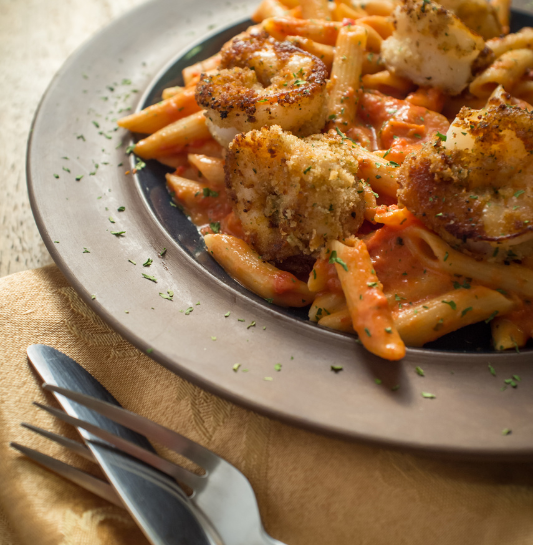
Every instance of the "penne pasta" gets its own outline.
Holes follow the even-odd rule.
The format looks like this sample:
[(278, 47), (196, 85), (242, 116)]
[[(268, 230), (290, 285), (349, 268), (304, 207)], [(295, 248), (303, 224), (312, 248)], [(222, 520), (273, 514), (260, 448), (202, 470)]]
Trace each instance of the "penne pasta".
[(252, 14), (251, 18), (255, 23), (260, 23), (266, 19), (271, 17), (282, 16), (287, 16), (288, 8), (278, 0), (263, 0), (255, 12)]
[(383, 40), (384, 40), (391, 36), (394, 30), (394, 26), (390, 18), (378, 15), (373, 15), (369, 16), (365, 16), (361, 18), (356, 21), (358, 25), (364, 25), (369, 28), (372, 28), (379, 36)]
[(300, 0), (300, 4), (302, 11), (302, 15), (304, 19), (321, 19), (326, 20), (330, 19), (329, 3), (328, 0)]
[(368, 182), (374, 191), (380, 196), (395, 198), (398, 187), (396, 166), (392, 166), (390, 162), (376, 154), (371, 152), (360, 146), (354, 146), (351, 148), (355, 157), (357, 157), (359, 162), (359, 176)]
[(367, 350), (385, 359), (396, 360), (403, 358), (405, 354), (405, 345), (400, 337), (394, 324), (389, 306), (381, 285), (374, 271), (370, 257), (363, 241), (356, 239), (350, 247), (338, 241), (332, 242), (331, 247), (330, 261), (334, 262), (346, 299), (354, 330), (358, 333), (360, 339)]
[(496, 291), (482, 286), (473, 286), (467, 290), (456, 290), (442, 295), (394, 314), (394, 322), (401, 337), (408, 346), (419, 347), (459, 328), (484, 320), (490, 319), (495, 313), (504, 314), (516, 308), (516, 302)]
[(369, 14), (361, 8), (355, 8), (345, 3), (340, 0), (336, 0), (335, 4), (333, 8), (332, 13), (333, 20), (342, 22), (346, 19), (356, 20)]
[(283, 306), (300, 307), (309, 305), (314, 300), (314, 295), (308, 290), (307, 285), (288, 272), (282, 271), (265, 261), (241, 239), (229, 235), (215, 234), (208, 234), (204, 238), (208, 251), (217, 262), (235, 279), (251, 291), (277, 305)]
[[(326, 292), (318, 295), (311, 306), (309, 312), (309, 318), (311, 321), (318, 322), (323, 318), (332, 314), (338, 311), (347, 309), (346, 299), (343, 293), (331, 292)], [(351, 318), (350, 320), (350, 328), (351, 326)]]
[(186, 68), (182, 72), (182, 76), (186, 86), (195, 85), (199, 79), (201, 74), (217, 68), (219, 66), (221, 59), (220, 53), (219, 53), (203, 61), (197, 63)]
[(387, 16), (391, 15), (395, 7), (396, 3), (388, 0), (351, 0), (351, 4), (354, 9), (360, 8), (365, 10), (368, 15)]
[(223, 159), (197, 154), (188, 154), (188, 160), (190, 164), (196, 167), (207, 180), (212, 188), (225, 188), (224, 162)]
[(449, 274), (455, 274), (471, 278), (485, 285), (508, 292), (515, 293), (527, 298), (533, 297), (533, 270), (514, 264), (507, 265), (485, 262), (481, 265), (474, 259), (453, 249), (439, 237), (428, 230), (418, 226), (414, 225), (407, 228), (404, 232), (404, 241), (420, 262)]
[(502, 27), (504, 35), (505, 34), (509, 33), (510, 13), (511, 0), (490, 0), (490, 4), (494, 7), (498, 20)]
[(163, 128), (137, 143), (135, 147), (135, 154), (144, 159), (152, 159), (183, 151), (187, 145), (195, 142), (199, 140), (210, 139), (211, 135), (206, 125), (204, 115), (201, 111), (179, 120)]
[(275, 17), (264, 21), (263, 26), (266, 31), (277, 40), (283, 41), (289, 36), (301, 36), (322, 44), (334, 46), (336, 42), (339, 31), (342, 25), (337, 22), (309, 20), (284, 17)]
[(507, 317), (503, 316), (494, 318), (491, 323), (491, 330), (494, 348), (499, 351), (510, 349), (517, 349), (523, 347), (531, 335), (531, 331), (526, 331), (516, 323)]
[(331, 86), (328, 101), (328, 119), (332, 120), (332, 124), (344, 127), (352, 124), (357, 114), (358, 94), (361, 84), (361, 77), (363, 60), (366, 43), (367, 33), (364, 28), (357, 26), (345, 26), (340, 31), (337, 39), (335, 56), (331, 73)]
[(388, 70), (384, 70), (376, 73), (364, 75), (362, 82), (365, 89), (373, 89), (392, 96), (400, 98), (404, 96), (414, 88), (412, 81), (406, 78), (393, 74)]
[(499, 85), (502, 85), (506, 91), (510, 92), (523, 75), (528, 68), (533, 68), (533, 51), (529, 49), (517, 49), (503, 53), (499, 58), (471, 83), (469, 89), (472, 94), (478, 97), (484, 98), (488, 98)]
[(314, 55), (323, 61), (329, 73), (331, 71), (335, 52), (335, 48), (332, 46), (319, 43), (307, 38), (299, 36), (288, 36), (287, 41), (291, 42), (297, 47)]
[(354, 333), (351, 316), (349, 310), (346, 308), (322, 317), (318, 322), (319, 325), (327, 328), (348, 333)]
[(174, 87), (170, 87), (163, 90), (162, 95), (162, 99), (165, 100), (181, 92), (181, 91), (185, 88), (180, 86), (176, 86)]
[(519, 49), (533, 49), (533, 28), (526, 27), (515, 33), (498, 38), (488, 39), (485, 45), (493, 51), (496, 57), (499, 57), (503, 54), (509, 51)]
[(134, 132), (151, 134), (180, 119), (187, 117), (200, 110), (195, 100), (195, 89), (190, 87), (188, 88), (181, 88), (170, 97), (129, 116), (123, 118), (118, 121), (119, 126)]

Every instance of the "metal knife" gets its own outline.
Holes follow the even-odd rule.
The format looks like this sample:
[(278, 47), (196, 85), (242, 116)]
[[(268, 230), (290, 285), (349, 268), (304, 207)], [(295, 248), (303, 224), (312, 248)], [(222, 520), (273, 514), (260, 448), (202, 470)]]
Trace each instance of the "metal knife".
[[(187, 496), (178, 484), (173, 479), (153, 468), (123, 453), (79, 427), (78, 430), (126, 507), (149, 541), (154, 545), (223, 545), (214, 528), (198, 509), (192, 505)], [(112, 395), (91, 375), (76, 362), (61, 352), (47, 345), (37, 344), (30, 346), (27, 350), (29, 361), (44, 382), (67, 388), (114, 404), (119, 405)], [(145, 437), (122, 426), (58, 394), (53, 394), (67, 414), (88, 422), (150, 450), (155, 451)]]

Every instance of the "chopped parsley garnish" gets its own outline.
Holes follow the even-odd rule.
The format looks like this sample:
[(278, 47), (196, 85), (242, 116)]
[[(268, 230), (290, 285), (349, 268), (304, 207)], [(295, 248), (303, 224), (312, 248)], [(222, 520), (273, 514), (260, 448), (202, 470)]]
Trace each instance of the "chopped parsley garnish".
[(392, 334), (392, 329), (391, 327), (387, 327), (383, 329), (385, 330), (385, 332), (389, 334)]
[(157, 283), (157, 279), (153, 276), (143, 273), (142, 272), (142, 276), (147, 279), (155, 283)]
[(274, 368), (277, 372), (281, 371), (282, 367), (282, 365), (278, 363), (276, 364), (275, 364)]
[(216, 234), (218, 234), (220, 231), (220, 226), (221, 228), (220, 222), (210, 222), (209, 225), (212, 231)]
[(205, 187), (207, 188), (203, 188), (203, 197), (218, 197), (219, 195), (219, 193), (210, 189), (210, 188)]
[(142, 159), (137, 159), (137, 161), (134, 168), (135, 171), (139, 171), (146, 167), (146, 163), (141, 160)]
[(499, 312), (500, 311), (496, 310), (485, 320), (485, 323), (489, 324), (488, 323), (493, 320), (493, 319)]
[(343, 370), (343, 366), (339, 365), (331, 365), (331, 370), (337, 373)]
[(505, 436), (509, 435), (513, 432), (511, 431), (513, 430), (506, 428), (502, 430), (502, 435)]
[(226, 317), (226, 318), (230, 316), (230, 311), (228, 311), (225, 315), (224, 313), (224, 317)]
[(59, 175), (54, 173), (54, 175), (53, 173), (54, 178), (58, 179), (59, 177)]
[(125, 231), (111, 231), (111, 234), (115, 236), (119, 237), (125, 234), (127, 232)]
[(110, 216), (108, 219), (110, 222), (111, 223), (113, 224), (116, 223), (114, 219)]
[(444, 262), (447, 261), (447, 260), (449, 256), (448, 252), (446, 252), (444, 257), (443, 260)]
[(71, 173), (70, 169), (66, 167), (63, 166), (62, 169), (68, 173)]
[(526, 192), (523, 190), (518, 190), (514, 195), (515, 198), (517, 198), (524, 193)]
[(345, 271), (348, 271), (348, 267), (344, 261), (341, 258), (337, 257), (337, 253), (336, 251), (332, 251), (329, 259), (329, 263), (332, 264), (337, 263), (342, 266)]
[(416, 373), (420, 376), (425, 376), (425, 374), (423, 370), (423, 369), (418, 366), (416, 367), (415, 368)]
[(136, 144), (132, 144), (126, 148), (125, 153), (129, 155), (130, 154), (134, 151)]
[(492, 374), (490, 375), (496, 376), (496, 372), (493, 366), (489, 363), (488, 366), (489, 372)]
[(439, 132), (437, 132), (437, 136), (441, 141), (445, 142), (447, 140), (447, 136), (442, 134)]
[(273, 378), (271, 377), (264, 377), (264, 379), (262, 380), (267, 381), (273, 381)]
[(173, 301), (174, 292), (171, 290), (167, 290), (167, 293), (161, 293), (160, 291), (159, 295), (164, 299), (171, 301)]
[(378, 286), (378, 282), (367, 282), (367, 286), (371, 288), (377, 287)]
[(133, 263), (131, 264), (136, 265), (136, 262), (130, 259), (128, 259), (128, 262)]
[(437, 397), (433, 394), (428, 392), (421, 392), (422, 397), (428, 399), (434, 399)]
[(455, 302), (453, 300), (449, 301), (443, 300), (441, 302), (450, 306), (452, 310), (456, 310), (457, 307)]
[(185, 315), (189, 315), (193, 312), (194, 308), (192, 307), (188, 307), (185, 312)]
[(83, 249), (83, 253), (90, 253), (90, 252), (87, 247), (84, 247)]
[(79, 175), (75, 177), (76, 182), (77, 181), (81, 181), (81, 179), (85, 176), (83, 175)]
[(473, 310), (473, 307), (468, 307), (464, 309), (461, 314), (461, 317), (464, 317), (468, 312)]
[(371, 337), (371, 334), (368, 328), (366, 328), (364, 329), (368, 337)]
[(125, 211), (125, 207), (123, 206), (121, 206), (118, 208), (117, 209), (118, 212), (122, 212)]
[(153, 262), (154, 261), (150, 258), (146, 258), (148, 259), (143, 263), (143, 267), (149, 267)]
[(312, 166), (308, 166), (303, 172), (303, 174), (307, 174), (312, 168)]
[(252, 321), (247, 327), (247, 329), (251, 329), (249, 328), (254, 327), (256, 326), (256, 322), (254, 321)]
[(234, 372), (237, 372), (241, 366), (241, 364), (239, 363), (237, 363), (233, 365), (232, 368)]

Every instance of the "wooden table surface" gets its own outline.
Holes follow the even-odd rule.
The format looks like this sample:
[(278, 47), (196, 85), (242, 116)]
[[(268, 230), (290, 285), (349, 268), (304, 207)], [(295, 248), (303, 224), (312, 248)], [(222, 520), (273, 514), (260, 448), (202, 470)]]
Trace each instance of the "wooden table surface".
[[(45, 265), (52, 261), (41, 239), (32, 216), (26, 189), (25, 164), (26, 144), (31, 122), (41, 97), (55, 73), (74, 50), (112, 20), (144, 0), (0, 0), (0, 206), (0, 277), (16, 272)], [(533, 11), (533, 0), (516, 0), (514, 6)]]

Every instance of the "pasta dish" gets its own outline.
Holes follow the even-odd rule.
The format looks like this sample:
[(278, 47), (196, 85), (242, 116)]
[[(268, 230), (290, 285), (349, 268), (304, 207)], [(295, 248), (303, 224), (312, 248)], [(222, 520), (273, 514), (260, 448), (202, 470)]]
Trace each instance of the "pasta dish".
[(325, 327), (356, 334), (367, 350), (390, 361), (403, 358), (406, 346), (419, 347), (457, 329), (483, 320), (490, 325), (495, 350), (521, 349), (533, 333), (533, 28), (510, 34), (508, 0), (344, 0), (263, 0), (251, 18), (256, 23), (224, 45), (218, 54), (183, 70), (184, 87), (165, 88), (160, 102), (120, 120), (119, 126), (147, 135), (135, 145), (134, 154), (144, 160), (154, 159), (174, 169), (165, 179), (172, 198), (203, 234), (207, 251), (236, 281), (274, 305), (309, 308), (309, 319)]

